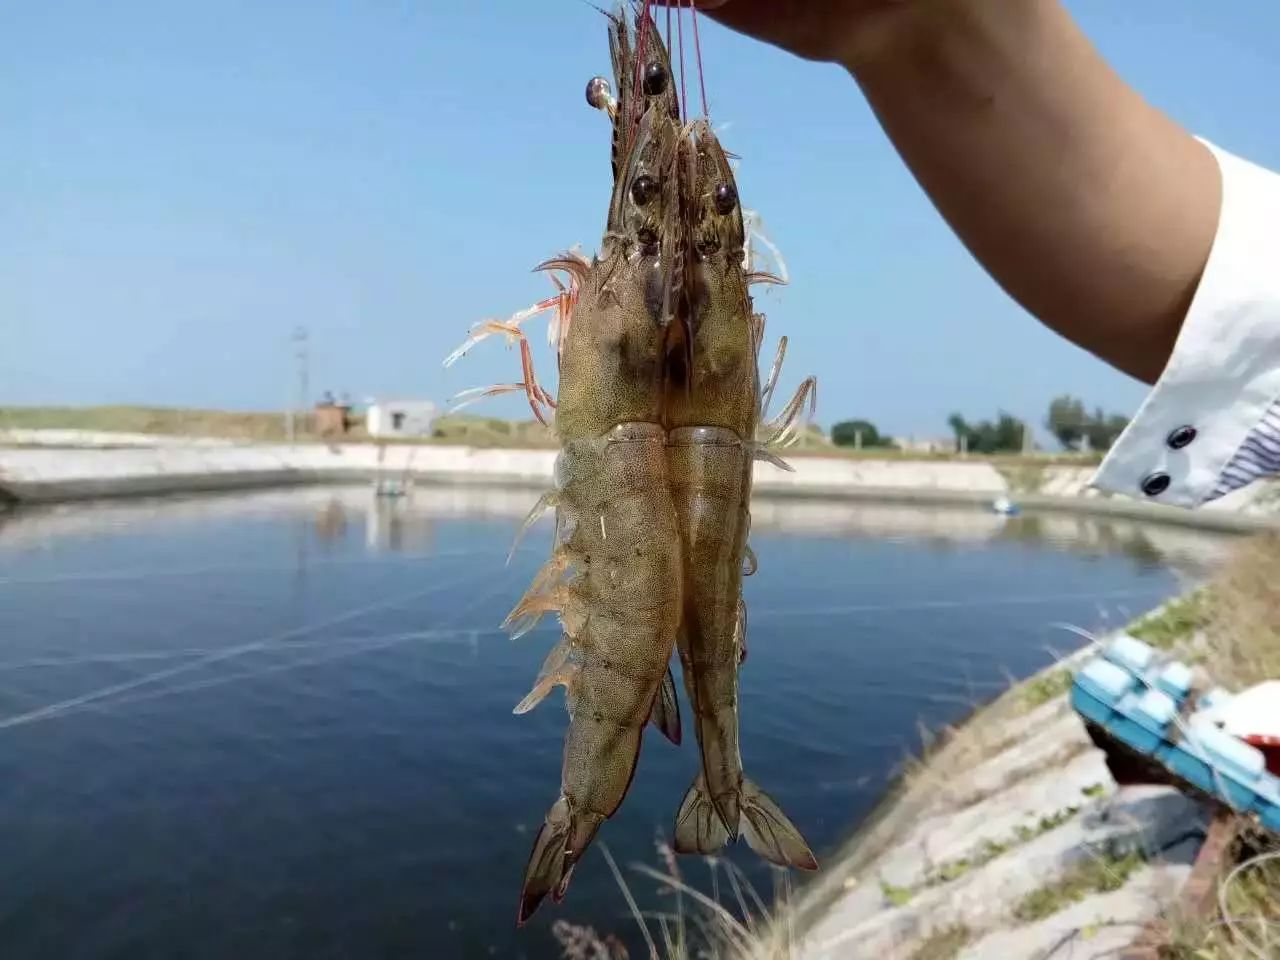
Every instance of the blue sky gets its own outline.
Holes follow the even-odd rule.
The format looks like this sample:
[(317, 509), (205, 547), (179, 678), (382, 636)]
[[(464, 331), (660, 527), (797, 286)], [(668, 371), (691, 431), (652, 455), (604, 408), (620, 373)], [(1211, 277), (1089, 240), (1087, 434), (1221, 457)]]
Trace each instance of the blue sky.
[[(476, 2), (70, 3), (51, 1), (0, 6), (0, 404), (128, 402), (266, 409), (283, 406), (291, 388), (290, 330), (301, 323), (311, 331), (313, 387), (366, 395), (445, 397), (465, 387), (519, 378), (514, 354), (488, 342), (447, 373), (439, 364), (477, 318), (505, 315), (550, 292), (532, 265), (571, 244), (598, 245), (609, 189), (607, 122), (581, 100), (586, 78), (609, 70), (603, 19), (581, 0)], [(792, 340), (784, 386), (811, 372), (821, 380), (820, 422), (866, 416), (894, 433), (940, 434), (950, 410), (985, 416), (1000, 407), (1040, 420), (1051, 396), (1070, 391), (1105, 406), (1131, 412), (1144, 388), (1040, 328), (987, 278), (937, 216), (891, 149), (852, 82), (836, 68), (808, 63), (703, 22), (702, 41), (711, 110), (729, 148), (743, 157), (738, 183), (746, 204), (761, 210), (792, 271), (792, 285), (762, 296), (772, 340), (784, 332)], [(1197, 133), (1265, 165), (1280, 169), (1280, 4), (1194, 0), (1079, 0), (1069, 5), (1112, 64), (1150, 99)], [(522, 416), (508, 399), (475, 409)]]

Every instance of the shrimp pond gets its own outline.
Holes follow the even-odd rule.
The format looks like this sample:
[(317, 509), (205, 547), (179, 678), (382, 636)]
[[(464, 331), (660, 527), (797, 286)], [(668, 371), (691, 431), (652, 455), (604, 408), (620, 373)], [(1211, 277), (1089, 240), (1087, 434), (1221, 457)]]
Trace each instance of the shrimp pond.
[[(636, 929), (601, 849), (588, 851), (564, 905), (547, 905), (525, 929), (514, 928), (517, 894), (532, 835), (557, 792), (565, 716), (559, 692), (527, 717), (512, 716), (556, 635), (551, 618), (514, 643), (497, 628), (547, 553), (551, 525), (541, 522), (506, 566), (511, 539), (537, 491), (422, 487), (404, 499), (378, 498), (361, 486), (26, 508), (0, 514), (0, 944), (7, 958), (307, 958), (559, 957), (550, 925), (561, 918), (635, 941)], [(919, 728), (944, 724), (1083, 641), (1068, 626), (1097, 630), (1125, 622), (1215, 567), (1232, 543), (1225, 535), (1058, 513), (1005, 518), (976, 509), (762, 500), (755, 504), (752, 541), (761, 566), (746, 582), (749, 654), (741, 676), (742, 749), (747, 772), (785, 808), (823, 861), (873, 807), (896, 767), (919, 743)], [(630, 796), (596, 841), (614, 855), (644, 911), (672, 910), (673, 897), (629, 864), (663, 865), (655, 841), (669, 826), (698, 762), (691, 734), (678, 749), (649, 730)], [(774, 880), (742, 844), (733, 856), (766, 898)], [(680, 859), (689, 884), (711, 893), (705, 863)]]

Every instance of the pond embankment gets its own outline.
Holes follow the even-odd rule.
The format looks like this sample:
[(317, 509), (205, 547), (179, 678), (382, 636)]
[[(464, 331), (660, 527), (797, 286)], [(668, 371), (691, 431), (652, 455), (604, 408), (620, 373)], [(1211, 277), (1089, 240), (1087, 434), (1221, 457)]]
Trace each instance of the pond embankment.
[[(1165, 785), (1117, 786), (1113, 776), (1142, 781), (1129, 764), (1110, 765), (1067, 700), (1074, 670), (1112, 637), (1105, 636), (1016, 686), (929, 744), (852, 838), (826, 861), (824, 874), (806, 889), (792, 911), (801, 960), (1044, 960), (1067, 956), (1074, 960), (1272, 957), (1280, 889), (1280, 839), (1259, 828), (1254, 819)], [(1197, 689), (1218, 684), (1237, 691), (1280, 675), (1280, 640), (1274, 575), (1280, 556), (1280, 538), (1272, 534), (1242, 542), (1205, 583), (1130, 623), (1124, 631), (1192, 666)]]
[[(549, 449), (506, 449), (427, 444), (251, 444), (129, 435), (113, 439), (111, 434), (58, 437), (9, 437), (9, 446), (0, 445), (0, 495), (21, 502), (50, 502), (90, 498), (214, 491), (297, 484), (376, 481), (542, 488), (551, 483), (556, 451)], [(763, 497), (987, 505), (999, 497), (1009, 497), (1026, 509), (1078, 511), (1226, 530), (1256, 529), (1280, 523), (1280, 488), (1260, 483), (1192, 512), (1130, 498), (1109, 497), (1089, 488), (1092, 466), (1031, 462), (1014, 466), (975, 458), (951, 460), (802, 455), (790, 457), (790, 473), (764, 461), (756, 465), (756, 493)]]
[(797, 902), (798, 960), (1034, 960), (1061, 955), (1079, 959), (1121, 956), (1149, 923), (1166, 912), (1179, 896), (1210, 829), (1210, 812), (1169, 786), (1116, 787), (1105, 762), (1065, 697), (1072, 665), (1094, 651), (1090, 647), (1016, 687), (951, 732), (925, 759), (911, 766), (894, 791), (842, 852), (827, 859), (824, 876)]

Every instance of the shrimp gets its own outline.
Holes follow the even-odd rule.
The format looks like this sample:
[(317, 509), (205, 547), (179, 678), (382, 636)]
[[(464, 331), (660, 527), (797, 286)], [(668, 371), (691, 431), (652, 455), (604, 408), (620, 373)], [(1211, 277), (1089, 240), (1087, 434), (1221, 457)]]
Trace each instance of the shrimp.
[[(818, 863), (800, 833), (774, 801), (743, 775), (738, 732), (738, 671), (745, 654), (746, 612), (741, 590), (743, 573), (754, 572), (755, 560), (747, 544), (753, 460), (760, 458), (777, 461), (757, 440), (758, 424), (776, 379), (781, 356), (762, 391), (757, 356), (763, 332), (763, 317), (753, 314), (748, 284), (755, 279), (744, 251), (746, 236), (735, 181), (725, 154), (707, 122), (693, 124), (685, 176), (685, 253), (682, 330), (689, 342), (674, 347), (668, 358), (670, 386), (663, 420), (668, 428), (667, 453), (682, 541), (684, 596), (678, 647), (701, 755), (701, 770), (682, 801), (676, 820), (673, 846), (680, 852), (712, 853), (741, 832), (753, 850), (774, 864), (814, 870)], [(812, 400), (815, 381), (806, 379), (767, 439), (775, 442), (791, 430), (806, 398)]]
[(522, 339), (523, 382), (492, 390), (523, 389), (535, 406), (554, 406), (554, 427), (562, 448), (555, 466), (555, 489), (538, 501), (524, 529), (545, 509), (556, 508), (552, 555), (504, 623), (516, 636), (528, 631), (545, 612), (557, 612), (564, 631), (516, 713), (530, 711), (557, 686), (565, 686), (569, 717), (559, 793), (533, 843), (519, 897), (517, 924), (525, 923), (549, 893), (556, 902), (564, 897), (574, 867), (605, 820), (618, 810), (632, 781), (647, 719), (676, 743), (680, 737), (678, 709), (670, 668), (682, 603), (680, 540), (668, 473), (665, 430), (661, 423), (668, 345), (674, 313), (681, 202), (675, 168), (679, 155), (681, 130), (661, 82), (648, 75), (635, 85), (625, 23), (615, 16), (611, 30), (620, 99), (614, 101), (606, 81), (592, 80), (587, 96), (613, 116), (615, 178), (600, 255), (590, 261), (566, 254), (547, 263), (570, 276), (556, 309), (559, 380), (556, 399), (537, 383)]
[[(586, 99), (611, 118), (613, 186), (600, 253), (591, 260), (569, 251), (538, 266), (552, 274), (556, 294), (504, 320), (482, 321), (446, 365), (494, 333), (520, 345), (523, 380), (459, 394), (468, 401), (509, 391), (523, 391), (538, 419), (552, 424), (561, 445), (553, 489), (540, 499), (521, 528), (517, 542), (545, 510), (556, 509), (552, 553), (503, 624), (519, 637), (552, 611), (564, 630), (516, 714), (532, 710), (558, 686), (565, 687), (569, 716), (559, 792), (534, 840), (521, 886), (516, 923), (526, 923), (546, 897), (563, 900), (575, 866), (603, 824), (622, 804), (634, 775), (646, 720), (677, 744), (681, 738), (679, 711), (669, 665), (677, 646), (695, 719), (703, 768), (677, 814), (676, 849), (711, 852), (742, 831), (752, 848), (773, 862), (813, 869), (817, 865), (802, 837), (774, 802), (743, 776), (738, 744), (737, 671), (745, 652), (744, 562), (755, 568), (747, 541), (753, 460), (780, 462), (768, 448), (791, 437), (806, 397), (812, 402), (813, 379), (806, 381), (760, 443), (757, 437), (785, 349), (785, 338), (765, 387), (759, 383), (757, 358), (765, 321), (750, 311), (749, 283), (782, 281), (753, 270), (731, 168), (707, 121), (684, 124), (667, 53), (644, 4), (637, 15), (634, 35), (621, 12), (610, 16), (610, 47), (618, 97), (603, 77), (588, 82)], [(555, 397), (538, 382), (522, 322), (551, 311), (550, 339), (557, 352), (559, 380)]]

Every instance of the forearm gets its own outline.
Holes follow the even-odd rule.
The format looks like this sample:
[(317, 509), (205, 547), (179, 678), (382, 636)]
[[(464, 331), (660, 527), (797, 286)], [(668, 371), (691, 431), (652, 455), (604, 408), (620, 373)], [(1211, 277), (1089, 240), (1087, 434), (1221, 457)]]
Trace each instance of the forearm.
[(926, 192), (971, 252), (1014, 298), (1052, 329), (1133, 376), (1153, 382), (1164, 367), (1206, 261), (1216, 229), (1221, 189), (1216, 161), (1203, 145), (1143, 100), (1108, 67), (1056, 0), (920, 0), (897, 7), (865, 32), (845, 59), (892, 141)]

